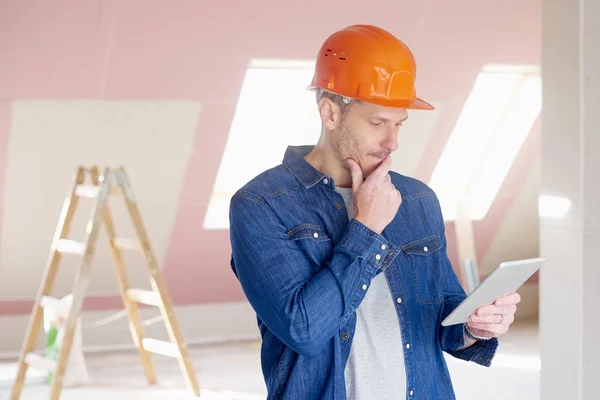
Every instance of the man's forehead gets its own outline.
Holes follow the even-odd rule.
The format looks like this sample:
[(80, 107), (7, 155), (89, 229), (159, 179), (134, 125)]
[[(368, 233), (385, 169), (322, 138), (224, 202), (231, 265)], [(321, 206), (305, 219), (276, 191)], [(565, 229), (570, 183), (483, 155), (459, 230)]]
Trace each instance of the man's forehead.
[(386, 107), (370, 103), (365, 102), (361, 102), (361, 110), (366, 114), (372, 117), (376, 117), (386, 119), (397, 119), (402, 120), (408, 118), (408, 110), (404, 108), (398, 108)]

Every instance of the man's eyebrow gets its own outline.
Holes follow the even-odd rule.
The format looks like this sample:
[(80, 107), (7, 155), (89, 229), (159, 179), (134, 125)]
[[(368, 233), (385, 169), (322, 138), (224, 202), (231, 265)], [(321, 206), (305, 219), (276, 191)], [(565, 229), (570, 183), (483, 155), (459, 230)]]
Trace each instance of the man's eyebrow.
[[(375, 115), (377, 116), (372, 117), (372, 119), (377, 120), (379, 120), (385, 123), (386, 122), (390, 121), (390, 119), (388, 118), (383, 117), (379, 116)], [(406, 121), (409, 117), (408, 115), (405, 117), (400, 121), (401, 123)]]

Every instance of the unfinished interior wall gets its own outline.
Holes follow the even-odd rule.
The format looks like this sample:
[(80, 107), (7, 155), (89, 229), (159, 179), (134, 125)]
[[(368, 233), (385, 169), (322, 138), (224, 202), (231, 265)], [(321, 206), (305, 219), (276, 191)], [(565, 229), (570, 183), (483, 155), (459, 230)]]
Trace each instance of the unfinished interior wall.
[[(504, 1), (412, 2), (377, 0), (365, 5), (343, 1), (282, 3), (272, 0), (226, 2), (110, 0), (92, 2), (11, 0), (0, 3), (0, 231), (0, 326), (10, 326), (9, 337), (0, 343), (0, 352), (18, 350), (48, 252), (54, 228), (74, 168), (79, 164), (124, 164), (130, 173), (153, 245), (163, 269), (175, 304), (180, 307), (185, 333), (189, 338), (256, 336), (253, 316), (229, 267), (229, 238), (227, 230), (204, 230), (203, 222), (250, 59), (264, 58), (312, 60), (325, 37), (335, 30), (354, 23), (372, 23), (387, 28), (409, 44), (417, 59), (419, 95), (440, 104), (440, 112), (432, 129), (414, 140), (420, 154), (395, 160), (398, 170), (411, 169), (415, 177), (428, 181), (480, 69), (486, 64), (538, 64), (540, 49), (539, 2)], [(510, 183), (503, 186), (488, 216), (475, 225), (476, 243), (483, 273), (490, 271), (499, 260), (517, 254), (536, 256), (534, 229), (521, 229), (517, 224), (537, 221), (532, 205), (538, 193), (524, 183), (538, 180), (533, 163), (515, 162)], [(100, 246), (87, 308), (90, 322), (121, 307), (107, 249)], [(124, 320), (85, 334), (87, 345), (130, 343)], [(74, 260), (67, 260), (56, 291), (59, 296), (68, 293)], [(127, 258), (134, 281), (144, 287), (142, 263), (134, 257)], [(525, 145), (517, 160), (536, 160), (539, 148)], [(450, 256), (456, 264), (452, 224), (447, 228)], [(403, 137), (400, 147), (410, 148), (414, 139)], [(72, 235), (83, 233), (81, 223)], [(246, 321), (242, 328), (230, 321)], [(535, 316), (535, 307), (524, 314)]]

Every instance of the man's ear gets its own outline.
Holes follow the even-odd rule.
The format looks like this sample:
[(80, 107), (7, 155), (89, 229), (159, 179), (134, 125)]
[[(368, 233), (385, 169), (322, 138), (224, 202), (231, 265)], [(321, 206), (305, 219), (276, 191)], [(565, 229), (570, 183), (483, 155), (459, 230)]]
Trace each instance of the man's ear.
[(335, 129), (341, 119), (341, 111), (340, 107), (336, 104), (329, 98), (324, 97), (319, 100), (318, 104), (318, 108), (319, 112), (324, 128), (331, 131)]

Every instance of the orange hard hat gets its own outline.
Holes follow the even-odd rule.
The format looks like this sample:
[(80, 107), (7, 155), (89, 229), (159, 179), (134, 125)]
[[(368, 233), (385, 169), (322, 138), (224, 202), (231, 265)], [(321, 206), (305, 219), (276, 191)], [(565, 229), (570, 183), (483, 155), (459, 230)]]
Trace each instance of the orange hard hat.
[(432, 105), (417, 97), (415, 88), (416, 66), (413, 54), (405, 44), (390, 33), (383, 29), (372, 25), (353, 25), (332, 34), (323, 44), (317, 57), (315, 72), (309, 90), (322, 89), (346, 97), (389, 107), (430, 110), (435, 109)]

